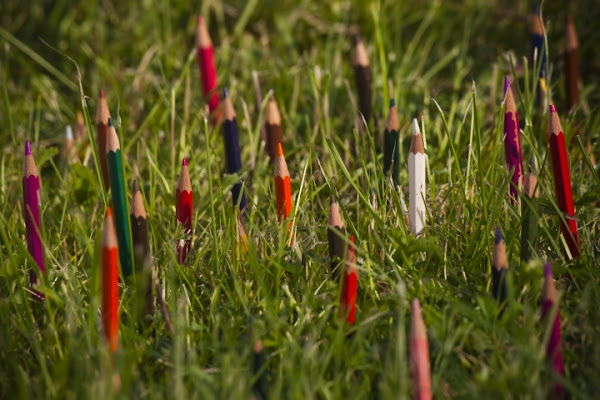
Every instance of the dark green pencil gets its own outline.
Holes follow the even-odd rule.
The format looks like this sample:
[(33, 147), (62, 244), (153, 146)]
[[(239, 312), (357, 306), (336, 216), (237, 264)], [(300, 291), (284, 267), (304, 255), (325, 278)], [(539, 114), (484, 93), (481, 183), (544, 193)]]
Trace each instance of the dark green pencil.
[(131, 236), (127, 208), (125, 187), (123, 173), (122, 157), (121, 153), (119, 140), (111, 118), (109, 118), (106, 151), (110, 185), (118, 243), (121, 268), (124, 279), (133, 274), (132, 259)]

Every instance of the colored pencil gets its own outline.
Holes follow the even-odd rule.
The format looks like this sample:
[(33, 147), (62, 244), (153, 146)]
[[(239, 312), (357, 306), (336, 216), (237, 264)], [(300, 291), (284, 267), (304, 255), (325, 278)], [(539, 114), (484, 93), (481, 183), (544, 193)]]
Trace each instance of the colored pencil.
[[(41, 207), (40, 180), (38, 171), (33, 158), (30, 141), (25, 141), (25, 152), (22, 181), (24, 216), (26, 230), (27, 248), (42, 274), (45, 274), (45, 266), (42, 241), (41, 238)], [(29, 273), (31, 286), (34, 287), (38, 282), (37, 275), (32, 268)], [(34, 289), (33, 291), (39, 301), (45, 297)]]
[(359, 102), (359, 110), (368, 124), (371, 114), (371, 70), (367, 50), (359, 34), (356, 34), (354, 38), (355, 45), (353, 62), (355, 75), (355, 81), (357, 89)]
[(426, 212), (424, 199), (426, 194), (426, 155), (424, 149), (423, 141), (418, 124), (417, 119), (413, 119), (413, 133), (408, 160), (409, 182), (409, 208), (410, 226), (411, 230), (415, 235), (419, 235), (425, 225), (426, 219)]
[(242, 218), (241, 213), (238, 213), (236, 217), (237, 227), (237, 239), (241, 253), (242, 254), (246, 253), (247, 251), (247, 235), (245, 227)]
[(127, 209), (125, 185), (123, 171), (122, 153), (121, 153), (119, 140), (111, 118), (108, 119), (108, 133), (106, 147), (106, 153), (112, 201), (114, 209), (114, 215), (117, 237), (119, 245), (119, 254), (122, 273), (124, 278), (127, 278), (133, 274), (132, 261), (131, 236)]
[(143, 305), (144, 312), (139, 315), (152, 315), (154, 310), (152, 291), (152, 270), (150, 250), (148, 234), (147, 217), (142, 196), (136, 179), (133, 182), (130, 216), (135, 269), (136, 271), (139, 309)]
[(218, 106), (219, 102), (217, 90), (217, 77), (214, 56), (213, 44), (209, 34), (203, 17), (199, 16), (197, 21), (196, 40), (197, 54), (200, 73), (202, 81), (204, 98), (208, 103), (210, 113), (213, 117), (212, 121), (217, 122), (219, 118)]
[(534, 61), (538, 62), (540, 67), (539, 76), (541, 78), (545, 78), (546, 68), (546, 55), (544, 49), (544, 29), (543, 22), (541, 18), (540, 10), (538, 6), (534, 4), (529, 18), (530, 32), (532, 45), (531, 54), (531, 64), (535, 66)]
[(523, 192), (524, 200), (522, 203), (522, 225), (521, 248), (521, 262), (528, 262), (535, 254), (535, 250), (537, 242), (538, 223), (539, 221), (537, 206), (538, 202), (539, 191), (537, 187), (537, 178), (533, 175), (529, 173), (524, 175), (523, 184)]
[[(546, 351), (547, 359), (552, 369), (557, 376), (564, 376), (564, 371), (561, 347), (560, 316), (558, 304), (556, 307), (556, 313), (552, 321), (547, 322), (551, 327), (551, 332)], [(545, 264), (544, 278), (544, 282), (541, 299), (542, 316), (545, 318), (550, 318), (552, 309), (557, 301), (557, 291), (554, 283), (552, 271), (550, 263)], [(556, 383), (554, 389), (559, 396), (563, 395), (564, 390), (560, 384)]]
[(74, 135), (74, 139), (75, 141), (79, 141), (86, 133), (86, 128), (85, 121), (83, 115), (81, 111), (77, 111), (76, 116), (76, 121), (75, 126), (73, 131)]
[(499, 301), (500, 305), (504, 303), (506, 299), (506, 276), (508, 272), (509, 265), (508, 264), (504, 241), (499, 227), (496, 228), (492, 264), (492, 289), (494, 298)]
[[(231, 100), (228, 95), (226, 87), (223, 91), (222, 107), (224, 120), (222, 126), (227, 168), (228, 174), (237, 174), (241, 169), (241, 156), (240, 152), (239, 139), (236, 116)], [(232, 199), (234, 206), (239, 205), (239, 210), (244, 210), (246, 206), (245, 194), (243, 188), (243, 183), (241, 180), (231, 188)]]
[(384, 171), (386, 178), (391, 175), (394, 185), (399, 185), (400, 156), (399, 149), (399, 124), (396, 105), (394, 99), (390, 99), (390, 104), (388, 117), (386, 121), (384, 133)]
[(354, 245), (354, 238), (353, 234), (350, 238), (350, 243), (347, 250), (345, 264), (345, 269), (343, 277), (342, 288), (340, 303), (340, 313), (348, 324), (354, 324), (355, 320), (355, 315), (358, 281), (358, 272), (356, 264), (356, 257)]
[(413, 398), (420, 400), (432, 399), (431, 388), (430, 364), (426, 329), (418, 299), (414, 298), (412, 304), (412, 313), (409, 338), (410, 344), (410, 361), (413, 386)]
[(335, 200), (334, 196), (331, 196), (330, 201), (330, 208), (327, 227), (330, 261), (330, 271), (335, 277), (339, 276), (339, 272), (345, 253), (346, 246), (343, 237), (346, 233), (344, 223), (341, 217), (339, 206)]
[(253, 373), (256, 380), (253, 386), (253, 391), (258, 399), (267, 399), (268, 385), (267, 372), (265, 368), (266, 358), (263, 344), (261, 340), (257, 340), (254, 344), (253, 351)]
[(578, 51), (578, 39), (572, 15), (567, 15), (566, 24), (565, 50), (564, 54), (565, 74), (566, 110), (571, 111), (576, 106), (579, 100), (579, 74)]
[(64, 175), (67, 166), (73, 161), (75, 157), (74, 148), (74, 140), (73, 131), (70, 125), (66, 125), (65, 139), (63, 145), (61, 149), (61, 167)]
[(267, 141), (266, 145), (267, 147), (267, 153), (273, 162), (277, 158), (277, 149), (279, 144), (282, 143), (282, 139), (281, 116), (275, 99), (272, 95), (267, 105), (265, 126), (266, 130)]
[(188, 167), (188, 160), (184, 158), (182, 164), (176, 191), (176, 222), (181, 225), (182, 225), (186, 238), (177, 241), (178, 263), (183, 264), (191, 247), (193, 203), (193, 194)]
[(281, 143), (278, 143), (275, 161), (274, 183), (276, 198), (276, 207), (278, 219), (280, 222), (288, 218), (292, 208), (292, 200), (290, 176)]
[(555, 189), (558, 205), (560, 210), (563, 214), (566, 224), (561, 217), (561, 229), (573, 257), (579, 256), (579, 239), (577, 229), (577, 223), (575, 219), (575, 211), (573, 201), (569, 168), (565, 142), (564, 134), (557, 111), (554, 105), (549, 106), (550, 111), (549, 115), (548, 130)]
[(111, 354), (117, 349), (118, 341), (119, 317), (118, 310), (119, 304), (118, 273), (118, 256), (119, 252), (113, 217), (113, 211), (111, 207), (107, 207), (101, 243), (101, 279), (102, 295), (101, 312), (105, 339), (107, 340)]
[(104, 188), (107, 192), (110, 186), (109, 181), (109, 175), (106, 150), (107, 145), (108, 127), (110, 117), (110, 113), (104, 91), (100, 90), (99, 100), (98, 104), (96, 117), (97, 135), (97, 140), (98, 152)]
[(510, 186), (510, 197), (512, 201), (516, 201), (523, 173), (522, 160), (521, 141), (518, 114), (508, 77), (506, 75), (504, 88), (505, 98), (504, 136), (506, 161), (509, 171), (513, 169), (512, 182)]

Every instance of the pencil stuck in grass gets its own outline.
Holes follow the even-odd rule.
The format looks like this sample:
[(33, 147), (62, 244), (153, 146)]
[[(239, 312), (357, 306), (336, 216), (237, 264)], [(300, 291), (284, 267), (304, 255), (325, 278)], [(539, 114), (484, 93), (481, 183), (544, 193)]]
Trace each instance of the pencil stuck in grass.
[(188, 160), (184, 158), (182, 164), (179, 177), (178, 184), (176, 191), (176, 223), (182, 226), (185, 237), (177, 241), (177, 251), (179, 264), (183, 264), (191, 247), (191, 239), (193, 234), (192, 225), (193, 203), (193, 194), (188, 167)]
[(101, 310), (104, 336), (109, 346), (111, 355), (116, 351), (118, 344), (119, 316), (118, 311), (119, 304), (118, 273), (118, 261), (119, 253), (112, 208), (109, 206), (106, 212), (101, 243), (101, 272), (102, 306)]
[(330, 201), (330, 208), (327, 226), (328, 241), (329, 245), (330, 267), (330, 273), (333, 273), (334, 278), (339, 276), (344, 258), (346, 246), (345, 244), (344, 237), (346, 233), (344, 223), (341, 217), (339, 206), (334, 197), (335, 196), (331, 196)]
[(394, 99), (390, 99), (389, 113), (386, 121), (384, 133), (384, 172), (386, 179), (390, 176), (390, 174), (395, 187), (399, 185), (400, 160), (399, 135), (399, 124), (396, 104)]
[(427, 400), (432, 398), (431, 389), (430, 364), (426, 329), (418, 299), (414, 298), (412, 304), (412, 312), (410, 328), (410, 362), (413, 390), (413, 399), (418, 400)]
[(219, 119), (219, 113), (218, 106), (219, 102), (217, 90), (217, 76), (214, 58), (214, 53), (213, 44), (207, 29), (205, 21), (203, 17), (199, 16), (197, 20), (196, 40), (197, 54), (199, 67), (202, 83), (204, 97), (208, 104), (210, 113), (212, 117), (211, 120), (216, 123)]
[(137, 280), (137, 292), (139, 315), (153, 315), (154, 309), (152, 291), (152, 265), (148, 234), (147, 217), (142, 196), (136, 179), (133, 182), (130, 217), (132, 236), (135, 269)]
[[(228, 94), (226, 87), (223, 91), (222, 105), (223, 123), (222, 125), (227, 169), (228, 174), (237, 174), (241, 169), (241, 157), (238, 130), (236, 116), (231, 100)], [(239, 206), (238, 209), (242, 211), (246, 208), (246, 200), (243, 188), (243, 183), (241, 180), (233, 186), (231, 190), (232, 195), (232, 199), (234, 206)]]
[(359, 104), (359, 110), (367, 124), (369, 123), (371, 114), (371, 98), (372, 94), (371, 81), (371, 69), (367, 51), (364, 43), (358, 33), (354, 37), (354, 42), (355, 46), (353, 63), (355, 76), (355, 81), (358, 94)]
[(355, 321), (355, 313), (357, 296), (358, 280), (358, 272), (356, 262), (356, 257), (354, 244), (355, 242), (354, 236), (352, 235), (347, 249), (343, 276), (341, 297), (340, 302), (340, 314), (348, 324), (352, 325)]
[(274, 97), (272, 95), (267, 104), (265, 123), (265, 127), (267, 139), (267, 153), (273, 162), (276, 160), (278, 145), (282, 143), (282, 138), (281, 117), (277, 103)]
[(571, 253), (572, 257), (578, 257), (579, 253), (579, 239), (571, 186), (571, 181), (567, 154), (566, 149), (564, 134), (557, 111), (554, 105), (550, 105), (548, 128), (548, 132), (553, 173), (556, 198), (560, 210), (563, 214), (560, 222), (561, 230)]
[(106, 156), (107, 160), (112, 201), (114, 209), (114, 217), (117, 237), (119, 244), (119, 255), (122, 273), (124, 278), (127, 278), (133, 274), (132, 261), (131, 236), (127, 208), (125, 183), (123, 173), (123, 169), (122, 154), (118, 137), (111, 118), (108, 119), (108, 134), (106, 146)]
[[(24, 220), (25, 219), (27, 247), (30, 254), (34, 260), (41, 273), (45, 275), (45, 266), (43, 250), (43, 246), (41, 238), (41, 205), (40, 182), (39, 174), (33, 157), (30, 142), (26, 140), (25, 145), (25, 153), (22, 177)], [(34, 296), (37, 300), (44, 300), (44, 295), (35, 289), (38, 283), (37, 273), (31, 268), (29, 273), (30, 283)]]
[(275, 162), (274, 182), (276, 198), (276, 205), (277, 217), (280, 222), (288, 218), (292, 208), (292, 200), (290, 176), (283, 150), (280, 142), (277, 146)]
[(100, 90), (99, 99), (96, 116), (98, 154), (101, 168), (101, 173), (105, 191), (108, 191), (110, 186), (109, 181), (109, 174), (106, 151), (107, 145), (108, 130), (110, 115), (108, 104), (103, 90)]
[[(550, 329), (550, 337), (547, 346), (546, 354), (547, 360), (555, 376), (563, 377), (564, 373), (564, 368), (562, 358), (561, 341), (560, 318), (559, 307), (557, 303), (558, 298), (550, 263), (546, 263), (544, 273), (544, 283), (542, 291), (541, 300), (542, 315), (546, 322), (547, 329)], [(562, 396), (564, 392), (563, 386), (556, 382), (554, 389), (557, 395)]]
[(425, 226), (426, 218), (425, 200), (426, 192), (426, 155), (424, 149), (423, 140), (416, 117), (413, 121), (413, 133), (408, 160), (409, 184), (409, 215), (411, 232), (416, 235), (420, 234)]
[(504, 308), (504, 304), (506, 300), (506, 281), (509, 267), (506, 252), (505, 246), (501, 231), (499, 227), (496, 228), (492, 264), (492, 289), (494, 298), (502, 305), (502, 311)]
[(266, 369), (266, 358), (263, 344), (261, 340), (257, 340), (254, 344), (253, 351), (253, 373), (255, 377), (255, 382), (253, 386), (253, 391), (258, 399), (267, 399), (268, 387), (268, 375)]
[(510, 195), (511, 201), (515, 202), (518, 197), (518, 193), (523, 173), (522, 160), (521, 141), (518, 114), (508, 77), (506, 75), (504, 84), (505, 102), (504, 129), (504, 139), (506, 160), (508, 171), (513, 170), (510, 188)]
[(565, 48), (564, 54), (565, 76), (566, 110), (570, 112), (579, 103), (579, 72), (578, 51), (579, 45), (574, 22), (572, 15), (567, 15), (566, 20), (566, 25)]
[(523, 179), (523, 190), (522, 213), (521, 252), (521, 262), (527, 262), (535, 256), (536, 252), (539, 219), (538, 202), (539, 191), (537, 185), (537, 177), (531, 173), (527, 173)]

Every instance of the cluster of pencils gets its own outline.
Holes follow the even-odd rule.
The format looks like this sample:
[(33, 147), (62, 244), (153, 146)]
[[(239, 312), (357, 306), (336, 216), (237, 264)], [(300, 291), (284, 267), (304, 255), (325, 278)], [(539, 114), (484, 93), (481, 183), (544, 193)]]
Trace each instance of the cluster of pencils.
[[(136, 275), (141, 316), (154, 313), (153, 284), (155, 280), (143, 197), (137, 179), (133, 183), (131, 205), (128, 211), (126, 185), (123, 173), (123, 157), (117, 132), (111, 117), (105, 93), (100, 91), (96, 118), (96, 141), (102, 184), (105, 191), (110, 192), (110, 204), (106, 210), (101, 242), (102, 321), (104, 334), (111, 354), (118, 348), (119, 312), (119, 264), (123, 282), (129, 282)], [(509, 78), (505, 76), (504, 93), (504, 142), (507, 167), (510, 173), (509, 200), (514, 204), (521, 201), (522, 218), (521, 259), (526, 262), (536, 253), (538, 214), (537, 207), (538, 187), (534, 171), (524, 174), (518, 111)], [(221, 124), (227, 174), (242, 174), (242, 164), (236, 115), (228, 89), (223, 89), (219, 97), (213, 45), (203, 18), (197, 20), (196, 45), (204, 98), (213, 124)], [(357, 240), (353, 235), (347, 236), (340, 206), (332, 195), (327, 226), (330, 261), (330, 275), (340, 282), (340, 316), (348, 324), (355, 323), (358, 286)], [(549, 104), (548, 136), (556, 199), (561, 215), (560, 228), (571, 257), (579, 256), (579, 241), (564, 134), (555, 104)], [(267, 103), (264, 142), (266, 152), (272, 163), (274, 174), (275, 209), (279, 223), (289, 222), (288, 244), (294, 245), (294, 222), (290, 218), (293, 208), (291, 179), (285, 156), (280, 114), (275, 98), (271, 97)], [(40, 301), (44, 298), (37, 285), (39, 276), (45, 274), (44, 251), (41, 236), (41, 211), (40, 181), (29, 141), (26, 141), (23, 173), (24, 217), (27, 234), (27, 247), (39, 271), (31, 270), (30, 279), (34, 296)], [(426, 233), (427, 210), (426, 172), (427, 160), (425, 142), (417, 118), (412, 120), (412, 135), (407, 165), (409, 209), (406, 216), (411, 233), (418, 236)], [(185, 264), (191, 252), (194, 225), (192, 184), (189, 161), (184, 157), (175, 193), (175, 221), (178, 228), (174, 247), (178, 264)], [(415, 398), (424, 399), (431, 398), (431, 386), (427, 334), (419, 300), (413, 299), (410, 333), (410, 360)], [(547, 263), (544, 274), (544, 286), (541, 303), (543, 315), (551, 321), (551, 332), (547, 356), (556, 374), (561, 375), (563, 371), (560, 343), (560, 326), (556, 292), (551, 269)], [(386, 182), (396, 189), (400, 186), (400, 124), (395, 100), (391, 98), (384, 130), (383, 167)], [(366, 125), (371, 122), (371, 73), (367, 50), (361, 37), (355, 36), (354, 68), (359, 101), (359, 110)], [(501, 314), (507, 303), (508, 259), (501, 230), (497, 227), (492, 255), (492, 293), (501, 305)], [(572, 18), (567, 19), (567, 43), (565, 55), (567, 109), (573, 109), (578, 103), (577, 41)], [(532, 38), (534, 59), (539, 59), (540, 98), (546, 101), (546, 54), (543, 43), (543, 25), (535, 10), (532, 19)], [(231, 187), (232, 204), (238, 216), (238, 239), (244, 252), (247, 238), (244, 223), (247, 201), (245, 184), (241, 179)], [(73, 131), (68, 127), (63, 158), (72, 157)], [(80, 121), (77, 131), (79, 136), (85, 127)], [(562, 387), (557, 383), (556, 391), (562, 393)]]

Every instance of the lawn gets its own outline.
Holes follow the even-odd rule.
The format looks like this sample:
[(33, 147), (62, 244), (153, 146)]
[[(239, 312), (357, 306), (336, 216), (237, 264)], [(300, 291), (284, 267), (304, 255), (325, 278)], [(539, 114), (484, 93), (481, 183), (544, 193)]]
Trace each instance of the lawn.
[[(503, 1), (229, 1), (140, 0), (137, 5), (109, 0), (80, 2), (3, 0), (0, 18), (0, 139), (3, 144), (0, 173), (0, 398), (411, 398), (408, 337), (412, 298), (420, 300), (428, 336), (433, 397), (438, 398), (549, 398), (558, 380), (571, 398), (594, 398), (600, 390), (600, 231), (599, 218), (600, 176), (589, 156), (600, 157), (598, 6), (594, 1), (553, 2), (542, 7), (547, 30), (549, 99), (556, 104), (565, 133), (581, 249), (581, 257), (570, 259), (560, 229), (547, 134), (548, 109), (535, 104), (539, 61), (533, 64), (527, 23), (531, 5), (521, 2), (508, 9)], [(133, 280), (120, 280), (119, 347), (112, 358), (103, 335), (100, 311), (100, 239), (109, 196), (103, 189), (97, 151), (95, 117), (100, 89), (104, 89), (120, 141), (129, 203), (133, 178), (138, 178), (147, 214), (154, 272), (163, 290), (166, 311), (157, 300), (154, 314), (141, 319), (138, 310), (142, 299)], [(539, 236), (534, 259), (520, 262), (522, 203), (509, 200), (510, 171), (506, 167), (503, 136), (503, 76), (509, 76), (519, 112), (525, 170), (531, 162), (539, 181)], [(242, 161), (240, 174), (227, 175), (221, 127), (207, 118), (195, 48), (196, 17), (205, 16), (214, 45), (219, 88), (227, 87), (237, 115)], [(327, 226), (330, 196), (338, 200), (348, 236), (355, 236), (358, 276), (356, 323), (348, 326), (339, 315), (340, 282), (329, 268)], [(31, 299), (28, 271), (36, 266), (27, 249), (21, 176), (25, 140), (30, 140), (41, 179), (42, 233), (47, 274), (42, 279), (43, 303)], [(271, 163), (260, 137), (269, 93), (274, 95), (281, 111), (284, 149), (292, 183), (294, 243), (289, 245), (289, 221), (278, 223)], [(427, 226), (418, 238), (410, 233), (401, 210), (401, 198), (408, 200), (408, 157), (414, 117), (421, 123), (427, 157)], [(539, 305), (545, 261), (551, 261), (559, 295), (565, 377), (554, 375), (545, 358), (551, 326), (542, 318)], [(175, 221), (175, 192), (182, 158), (187, 158), (194, 197), (193, 238), (186, 264), (178, 264), (176, 243), (184, 234)], [(573, 14), (579, 38), (581, 92), (579, 104), (570, 112), (565, 107), (564, 27), (567, 10)], [(353, 34), (359, 31), (367, 47), (372, 73), (372, 117), (366, 128), (358, 113), (353, 66)], [(396, 100), (400, 125), (400, 188), (392, 187), (383, 170), (383, 133), (390, 97)], [(505, 308), (492, 297), (492, 249), (497, 225), (504, 234), (510, 270)], [(247, 252), (241, 256), (230, 190), (241, 176), (247, 190)], [(75, 143), (77, 160), (61, 161), (66, 125), (75, 126), (78, 111), (84, 114), (87, 133)], [(257, 102), (254, 76), (258, 77), (263, 101)], [(259, 340), (264, 350), (258, 357), (253, 349)], [(120, 390), (112, 383), (118, 373)]]

